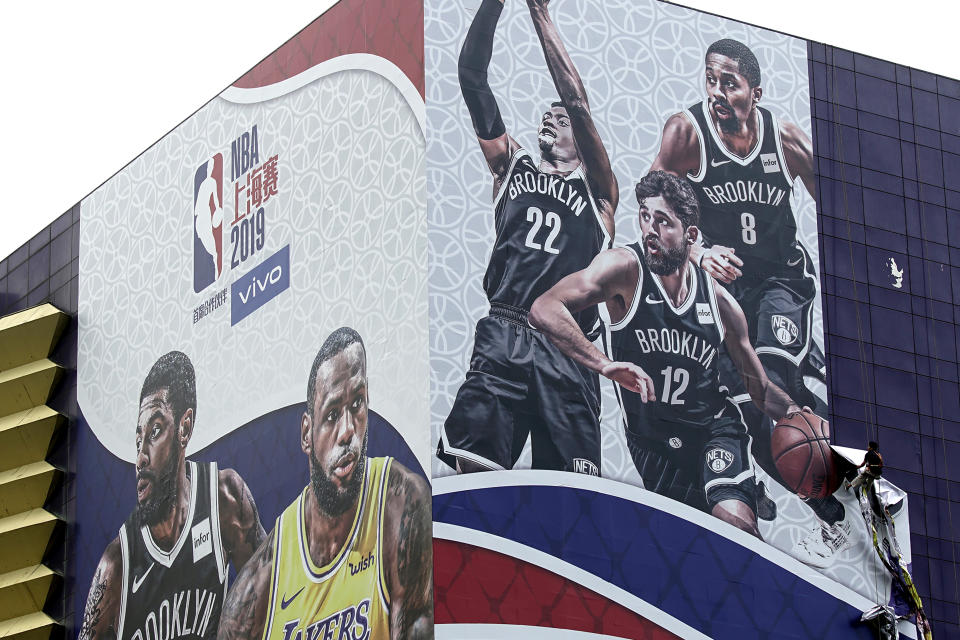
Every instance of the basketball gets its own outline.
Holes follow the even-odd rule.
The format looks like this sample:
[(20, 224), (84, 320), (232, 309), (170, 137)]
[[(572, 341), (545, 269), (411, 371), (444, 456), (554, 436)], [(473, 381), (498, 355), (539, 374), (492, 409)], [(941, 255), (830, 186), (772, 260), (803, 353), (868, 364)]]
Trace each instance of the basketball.
[(809, 498), (823, 498), (835, 492), (838, 488), (842, 479), (839, 472), (838, 466), (834, 464), (834, 454), (830, 446), (829, 423), (812, 412), (804, 411), (788, 415), (778, 422), (772, 434), (772, 451), (775, 464), (787, 488), (802, 497)]

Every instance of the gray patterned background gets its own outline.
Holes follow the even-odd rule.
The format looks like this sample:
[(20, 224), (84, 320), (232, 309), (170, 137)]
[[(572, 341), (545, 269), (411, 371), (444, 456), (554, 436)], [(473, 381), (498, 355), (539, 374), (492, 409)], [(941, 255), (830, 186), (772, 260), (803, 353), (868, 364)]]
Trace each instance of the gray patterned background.
[[(80, 245), (78, 402), (97, 437), (115, 456), (132, 461), (140, 384), (156, 358), (174, 348), (188, 353), (197, 369), (198, 421), (189, 449), (194, 452), (255, 417), (305, 399), (309, 368), (324, 337), (342, 324), (355, 327), (368, 347), (371, 406), (397, 427), (427, 469), (429, 440), (424, 427), (428, 420), (426, 236), (423, 132), (414, 111), (394, 85), (372, 71), (352, 70), (328, 75), (284, 96), (255, 105), (240, 105), (216, 98), (83, 201)], [(254, 124), (258, 125), (261, 162), (279, 153), (279, 194), (266, 204), (267, 240), (263, 251), (199, 295), (193, 292), (193, 177), (197, 167), (214, 153), (223, 152), (225, 219), (232, 219), (233, 186), (229, 181), (230, 142)], [(229, 303), (193, 325), (192, 308), (288, 243), (291, 247), (291, 288), (231, 328)], [(228, 224), (224, 224), (225, 262), (230, 258)]]
[[(669, 116), (703, 99), (703, 55), (710, 43), (727, 36), (745, 42), (757, 55), (762, 71), (763, 105), (779, 117), (796, 123), (810, 135), (810, 112), (806, 41), (653, 0), (553, 0), (550, 10), (585, 84), (595, 120), (622, 189), (616, 218), (618, 246), (634, 241), (639, 234), (633, 185), (649, 168), (658, 150), (662, 126)], [(427, 0), (425, 6), (427, 102), (427, 159), (430, 314), (431, 427), (434, 446), (468, 367), (476, 321), (489, 311), (481, 283), (493, 240), (492, 179), (480, 152), (457, 81), (457, 56), (480, 0)], [(524, 1), (507, 0), (499, 24), (489, 76), (508, 130), (521, 144), (537, 153), (536, 133), (542, 112), (557, 97)], [(602, 476), (641, 486), (640, 479), (627, 452), (612, 383), (603, 379)], [(773, 493), (781, 512), (775, 523), (761, 525), (764, 538), (780, 549), (789, 548), (815, 526), (812, 514), (796, 497), (777, 487)], [(826, 574), (872, 598), (880, 586), (873, 577), (884, 575), (866, 548), (865, 530), (859, 543), (842, 554)], [(802, 240), (817, 262), (818, 252), (815, 203), (798, 180), (792, 197)], [(434, 456), (431, 469), (435, 478), (453, 473)], [(814, 335), (822, 346), (822, 316), (817, 298)], [(858, 524), (856, 505), (850, 500), (847, 517)], [(529, 449), (517, 465), (529, 468)]]

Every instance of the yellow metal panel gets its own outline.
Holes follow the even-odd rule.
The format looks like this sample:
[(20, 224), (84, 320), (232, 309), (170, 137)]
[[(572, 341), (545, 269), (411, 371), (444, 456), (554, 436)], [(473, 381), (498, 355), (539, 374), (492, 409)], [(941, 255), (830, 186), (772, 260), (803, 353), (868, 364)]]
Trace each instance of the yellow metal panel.
[(51, 441), (62, 426), (68, 421), (64, 416), (45, 406), (38, 406), (6, 416), (0, 417), (0, 470), (7, 470), (32, 462), (42, 460), (46, 457)]
[(0, 372), (5, 370), (48, 357), (69, 321), (69, 316), (46, 302), (41, 305), (0, 318)]
[(0, 415), (7, 415), (45, 404), (62, 373), (63, 369), (49, 360), (43, 359), (0, 372)]
[(56, 468), (44, 461), (39, 461), (11, 469), (0, 473), (0, 518), (43, 506), (52, 489), (59, 481), (61, 473)]
[(57, 622), (42, 612), (37, 612), (8, 620), (0, 621), (0, 639), (7, 640), (47, 640), (55, 627), (59, 626)]
[(48, 595), (52, 587), (59, 576), (49, 568), (42, 565), (36, 565), (0, 575), (0, 619), (8, 619), (42, 611)]
[(33, 510), (0, 519), (0, 574), (41, 563), (46, 549), (60, 522), (56, 517), (43, 509), (33, 509)]

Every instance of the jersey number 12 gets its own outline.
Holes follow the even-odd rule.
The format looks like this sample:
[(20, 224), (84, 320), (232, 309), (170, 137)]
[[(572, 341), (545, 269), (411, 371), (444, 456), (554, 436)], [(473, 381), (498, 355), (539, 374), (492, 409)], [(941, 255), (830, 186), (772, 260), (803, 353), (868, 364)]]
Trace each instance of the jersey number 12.
[[(678, 405), (683, 405), (684, 401), (680, 396), (687, 388), (689, 381), (689, 372), (682, 368), (676, 368), (669, 366), (660, 372), (664, 377), (664, 382), (661, 402), (665, 404)], [(671, 388), (674, 383), (676, 386), (671, 393)]]

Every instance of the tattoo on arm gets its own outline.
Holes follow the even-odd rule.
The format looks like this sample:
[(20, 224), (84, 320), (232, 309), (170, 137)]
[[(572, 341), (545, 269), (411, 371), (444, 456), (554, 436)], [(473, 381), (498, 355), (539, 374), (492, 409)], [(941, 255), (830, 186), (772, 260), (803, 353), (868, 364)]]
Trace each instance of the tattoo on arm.
[(218, 640), (258, 640), (262, 634), (264, 625), (269, 621), (265, 621), (271, 570), (273, 562), (273, 532), (263, 542), (238, 575), (237, 580), (225, 599), (217, 636)]
[(397, 581), (402, 589), (402, 600), (396, 603), (391, 631), (391, 638), (414, 639), (433, 637), (432, 537), (429, 495), (420, 479), (407, 472), (394, 474), (394, 493), (402, 502), (403, 506), (397, 529)]
[(266, 535), (260, 520), (258, 509), (250, 491), (248, 486), (244, 485), (241, 497), (241, 507), (242, 521), (246, 528), (242, 540), (251, 553), (257, 549), (263, 541)]
[(79, 635), (79, 640), (94, 640), (97, 636), (95, 630), (98, 626), (100, 622), (102, 614), (102, 605), (107, 583), (102, 570), (98, 568), (97, 572), (92, 582), (83, 616), (81, 629)]

